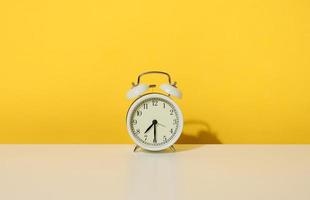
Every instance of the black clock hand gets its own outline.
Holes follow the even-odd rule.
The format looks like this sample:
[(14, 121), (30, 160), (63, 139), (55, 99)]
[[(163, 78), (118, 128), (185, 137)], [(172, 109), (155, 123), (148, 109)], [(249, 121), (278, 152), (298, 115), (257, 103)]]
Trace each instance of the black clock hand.
[(153, 122), (146, 130), (144, 133), (146, 133), (151, 129), (154, 124)]
[(156, 135), (157, 134), (156, 130), (157, 132), (156, 127), (157, 121), (155, 120), (153, 121), (154, 127), (154, 136), (153, 143), (157, 143), (157, 140)]

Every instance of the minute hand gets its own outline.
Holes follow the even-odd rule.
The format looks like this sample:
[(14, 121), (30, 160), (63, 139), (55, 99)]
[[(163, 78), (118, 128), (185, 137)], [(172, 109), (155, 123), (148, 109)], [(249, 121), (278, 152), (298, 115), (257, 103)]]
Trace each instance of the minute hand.
[(156, 128), (156, 124), (154, 124), (154, 137), (153, 142), (156, 143), (157, 143), (157, 137), (155, 136), (157, 135), (156, 131), (157, 133)]

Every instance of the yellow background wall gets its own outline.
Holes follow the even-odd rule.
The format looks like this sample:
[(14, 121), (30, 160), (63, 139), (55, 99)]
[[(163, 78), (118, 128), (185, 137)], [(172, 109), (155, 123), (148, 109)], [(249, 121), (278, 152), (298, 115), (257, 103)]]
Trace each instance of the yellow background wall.
[[(182, 1), (159, 0), (155, 1), (137, 0), (126, 1), (78, 0), (26, 0), (0, 2), (0, 143), (132, 143), (125, 128), (125, 115), (130, 102), (125, 99), (125, 94), (139, 73), (148, 70), (163, 70), (170, 73), (184, 94), (184, 98), (178, 102), (183, 110), (186, 122), (182, 143), (310, 143), (310, 0), (230, 0), (208, 1), (200, 0)], [(144, 80), (152, 80), (165, 81), (157, 76), (152, 76)]]

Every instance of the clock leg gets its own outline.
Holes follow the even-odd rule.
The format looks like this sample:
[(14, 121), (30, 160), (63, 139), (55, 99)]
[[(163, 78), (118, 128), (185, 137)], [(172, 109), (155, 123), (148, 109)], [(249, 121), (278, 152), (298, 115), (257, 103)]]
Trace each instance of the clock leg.
[(135, 145), (135, 147), (133, 151), (133, 152), (137, 152), (135, 151), (140, 147), (137, 145)]
[(174, 146), (172, 146), (174, 145), (170, 146), (170, 149), (174, 152), (176, 152), (176, 150)]

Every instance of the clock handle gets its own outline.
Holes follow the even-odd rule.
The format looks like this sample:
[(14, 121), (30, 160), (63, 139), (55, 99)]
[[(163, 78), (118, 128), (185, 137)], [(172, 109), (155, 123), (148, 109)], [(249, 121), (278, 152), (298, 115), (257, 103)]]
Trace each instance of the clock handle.
[[(146, 71), (148, 72), (141, 73), (138, 77), (137, 84), (141, 83), (140, 82), (141, 77), (148, 74), (162, 74), (167, 76), (168, 78), (169, 84), (171, 85), (171, 77), (168, 73), (160, 71)], [(176, 82), (173, 84), (172, 85), (176, 85)], [(154, 86), (155, 88), (155, 85)]]
[(170, 95), (180, 98), (182, 97), (182, 93), (181, 92), (176, 86), (177, 83), (175, 82), (172, 83), (171, 81), (171, 77), (168, 73), (161, 71), (149, 71), (142, 73), (138, 76), (137, 83), (132, 82), (132, 87), (127, 93), (127, 97), (128, 99), (132, 99), (142, 94), (150, 88), (152, 88), (156, 87), (156, 84), (146, 85), (148, 84), (140, 84), (141, 77), (148, 74), (161, 74), (167, 76), (168, 79), (168, 83), (162, 84), (160, 86), (161, 89)]

